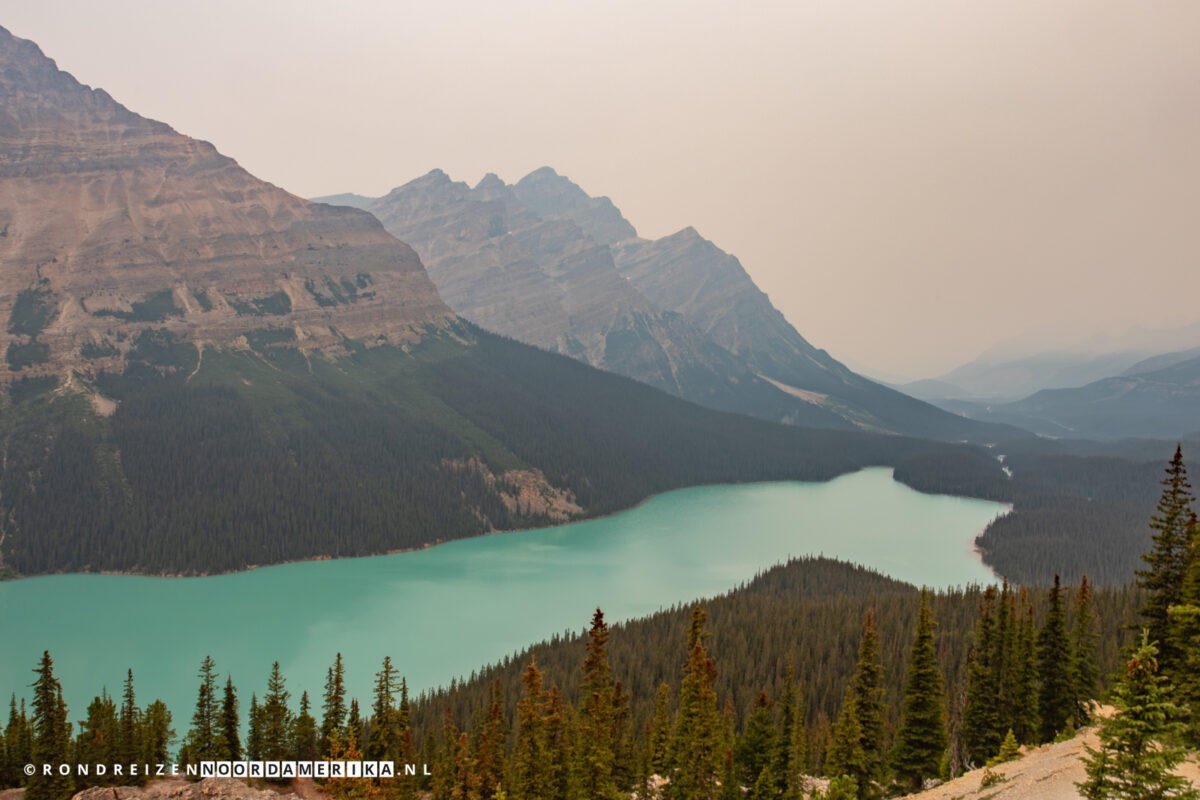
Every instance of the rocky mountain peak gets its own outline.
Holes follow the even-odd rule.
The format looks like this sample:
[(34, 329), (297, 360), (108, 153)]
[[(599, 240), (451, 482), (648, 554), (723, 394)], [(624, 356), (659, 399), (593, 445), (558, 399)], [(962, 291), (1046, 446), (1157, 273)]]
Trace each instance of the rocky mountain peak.
[(360, 210), (311, 203), (255, 178), (207, 143), (192, 139), (126, 109), (102, 91), (89, 88), (58, 68), (35, 44), (0, 33), (0, 324), (0, 341), (9, 369), (0, 370), (0, 381), (22, 376), (84, 374), (122, 369), (146, 331), (177, 342), (239, 346), (248, 333), (267, 328), (287, 346), (339, 350), (347, 339), (400, 343), (417, 339), (426, 324), (443, 325), (453, 319), (412, 250), (387, 234), (377, 220)]
[(543, 167), (528, 174), (513, 186), (513, 191), (527, 207), (544, 219), (551, 220), (570, 220), (579, 226), (584, 232), (598, 243), (611, 245), (638, 236), (634, 228), (607, 197), (591, 197), (579, 186), (549, 167)]

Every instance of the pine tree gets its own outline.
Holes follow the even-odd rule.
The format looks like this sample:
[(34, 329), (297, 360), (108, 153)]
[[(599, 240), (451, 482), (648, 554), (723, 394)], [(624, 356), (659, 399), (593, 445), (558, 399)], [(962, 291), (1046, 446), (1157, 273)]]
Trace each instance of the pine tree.
[(311, 713), (310, 704), (307, 691), (303, 691), (301, 697), (299, 714), (295, 718), (293, 726), (293, 740), (292, 749), (294, 753), (294, 758), (299, 761), (314, 761), (319, 757), (317, 724)]
[(784, 687), (780, 701), (779, 728), (771, 771), (776, 784), (776, 794), (788, 800), (799, 797), (804, 788), (804, 778), (808, 764), (808, 739), (805, 726), (805, 706), (802, 688), (795, 682), (793, 666), (789, 662), (785, 675)]
[(398, 672), (393, 665), (390, 656), (385, 656), (380, 670), (376, 675), (370, 732), (364, 751), (367, 757), (373, 760), (394, 759), (397, 752), (399, 735), (394, 704), (394, 698), (398, 685)]
[[(77, 760), (82, 763), (112, 765), (118, 760), (118, 731), (119, 727), (116, 704), (103, 688), (101, 695), (94, 698), (87, 708), (87, 718), (80, 723), (80, 731), (76, 744)], [(82, 778), (76, 788), (83, 788)]]
[(524, 800), (549, 800), (551, 791), (546, 730), (546, 698), (543, 689), (542, 673), (537, 668), (532, 658), (522, 677), (522, 695), (517, 707), (517, 731), (513, 762), (513, 795)]
[(335, 734), (342, 730), (346, 714), (344, 674), (344, 665), (340, 651), (336, 656), (334, 664), (329, 668), (323, 698), (323, 714), (321, 726), (321, 750), (322, 754), (328, 754), (331, 741)]
[(997, 641), (1001, 635), (996, 626), (997, 601), (995, 587), (988, 586), (983, 595), (967, 672), (966, 694), (962, 722), (962, 733), (970, 763), (981, 764), (999, 749), (1008, 720), (1002, 720), (999, 699), (1001, 692), (1001, 673), (997, 668), (1000, 657), (1000, 648)]
[(357, 742), (362, 738), (363, 726), (357, 699), (351, 699), (350, 708), (347, 715), (346, 730), (347, 741)]
[(1176, 701), (1187, 711), (1187, 723), (1186, 740), (1195, 747), (1200, 746), (1200, 524), (1194, 515), (1190, 521), (1190, 549), (1189, 562), (1182, 589), (1180, 603), (1172, 607), (1169, 612), (1170, 625), (1169, 634), (1183, 655), (1175, 686)]
[(997, 754), (986, 762), (986, 766), (993, 766), (1015, 760), (1020, 757), (1020, 751), (1018, 742), (1011, 728), (1006, 735)]
[(879, 636), (875, 625), (874, 610), (869, 608), (864, 623), (864, 630), (858, 653), (858, 660), (851, 686), (857, 720), (861, 729), (860, 742), (866, 762), (863, 780), (859, 782), (860, 796), (864, 798), (875, 795), (871, 783), (881, 778), (884, 741), (884, 673), (881, 661)]
[(770, 762), (775, 750), (775, 738), (776, 734), (771, 713), (771, 704), (764, 690), (757, 698), (753, 709), (733, 750), (736, 778), (742, 785), (753, 786)]
[(1077, 728), (1089, 724), (1091, 700), (1095, 697), (1100, 673), (1096, 661), (1097, 635), (1095, 631), (1095, 614), (1092, 588), (1088, 581), (1087, 576), (1083, 574), (1077, 594), (1071, 637), (1072, 667), (1072, 678), (1074, 690), (1074, 723)]
[(506, 769), (506, 750), (507, 724), (504, 713), (504, 699), (500, 681), (496, 679), (489, 688), (487, 703), (483, 726), (478, 735), (475, 748), (475, 768), (480, 796), (486, 800), (494, 799), (507, 782)]
[(670, 756), (670, 782), (666, 788), (668, 800), (713, 800), (717, 793), (718, 776), (723, 755), (721, 726), (713, 685), (718, 673), (704, 646), (706, 613), (697, 606), (693, 611), (688, 637), (690, 651), (681, 684), (678, 715)]
[(1017, 665), (1019, 622), (1015, 596), (1006, 578), (1002, 585), (997, 606), (997, 622), (993, 648), (990, 660), (999, 694), (997, 699), (998, 711), (1002, 729), (1006, 731), (1014, 726), (1014, 720), (1019, 713), (1014, 703), (1018, 692), (1019, 670)]
[(52, 765), (51, 775), (44, 775), (40, 768), (25, 782), (25, 800), (65, 800), (73, 794), (74, 786), (71, 776), (62, 776), (57, 769), (58, 764), (72, 764), (71, 732), (60, 684), (53, 674), (53, 662), (48, 652), (44, 652), (38, 667), (33, 670), (38, 676), (33, 685), (30, 762), (37, 766)]
[(1065, 729), (1075, 710), (1075, 695), (1071, 673), (1072, 657), (1062, 602), (1059, 576), (1055, 575), (1054, 585), (1049, 594), (1049, 606), (1046, 618), (1037, 639), (1039, 677), (1038, 707), (1040, 715), (1040, 737), (1042, 742), (1049, 742)]
[(256, 694), (252, 693), (248, 714), (248, 733), (246, 747), (246, 754), (248, 759), (254, 761), (263, 760), (263, 752), (264, 746), (262, 710), (257, 700)]
[(220, 759), (234, 761), (241, 760), (242, 752), (240, 733), (239, 704), (231, 676), (227, 676), (227, 680), (224, 690), (218, 721), (218, 748), (221, 753)]
[(216, 680), (215, 663), (211, 656), (206, 656), (202, 662), (198, 675), (200, 679), (196, 705), (187, 739), (187, 749), (188, 759), (192, 764), (204, 761), (218, 760), (221, 754), (218, 743), (218, 706), (216, 696)]
[(621, 681), (616, 681), (614, 685), (613, 702), (613, 738), (614, 760), (613, 778), (620, 792), (625, 795), (632, 790), (636, 763), (636, 745), (632, 720), (632, 698), (625, 690)]
[(1149, 569), (1137, 571), (1140, 586), (1147, 591), (1147, 598), (1140, 614), (1146, 619), (1151, 642), (1158, 642), (1160, 669), (1173, 680), (1177, 679), (1176, 667), (1182, 656), (1169, 634), (1168, 608), (1179, 603), (1189, 555), (1189, 523), (1194, 514), (1192, 503), (1194, 499), (1182, 456), (1181, 447), (1177, 446), (1175, 453), (1166, 470), (1166, 476), (1161, 482), (1164, 488), (1157, 507), (1157, 513), (1152, 517), (1151, 528), (1155, 530), (1152, 549), (1142, 556)]
[(1179, 709), (1169, 701), (1170, 691), (1165, 678), (1157, 674), (1156, 649), (1144, 634), (1142, 644), (1129, 662), (1124, 674), (1112, 690), (1110, 698), (1117, 712), (1101, 723), (1099, 734), (1101, 750), (1088, 749), (1089, 756), (1085, 761), (1088, 780), (1077, 785), (1084, 797), (1094, 800), (1109, 798), (1127, 798), (1131, 800), (1158, 800), (1162, 798), (1179, 798), (1183, 800), (1200, 800), (1200, 793), (1185, 779), (1171, 773), (1172, 769), (1182, 761), (1186, 753), (1184, 748), (1173, 745), (1172, 741), (1182, 732), (1182, 724), (1177, 720)]
[(265, 761), (289, 761), (293, 740), (293, 715), (288, 706), (290, 694), (285, 687), (286, 681), (280, 670), (279, 663), (275, 660), (268, 681), (268, 689), (259, 711), (259, 724), (261, 739), (261, 759)]
[(928, 606), (928, 592), (923, 588), (917, 627), (908, 667), (901, 722), (891, 754), (891, 764), (898, 780), (910, 790), (920, 791), (924, 780), (938, 775), (942, 755), (947, 746), (943, 694), (943, 680), (938, 664), (933, 634), (935, 624)]
[(601, 610), (597, 609), (593, 617), (583, 669), (584, 674), (580, 689), (578, 738), (575, 747), (575, 785), (581, 797), (591, 800), (606, 800), (619, 796), (613, 776), (614, 756), (613, 737), (613, 681), (607, 655), (608, 628)]
[(550, 797), (556, 800), (562, 800), (568, 796), (571, 775), (569, 767), (574, 749), (574, 740), (575, 728), (570, 706), (565, 702), (557, 686), (551, 686), (546, 705), (546, 739), (549, 758), (549, 773)]
[[(132, 669), (128, 669), (124, 687), (118, 725), (118, 736), (117, 757), (120, 762), (126, 764), (137, 763), (142, 749), (141, 737), (142, 731), (141, 711), (137, 705), (134, 691)], [(144, 776), (125, 775), (125, 783), (140, 783), (144, 781)]]
[(871, 778), (869, 774), (871, 766), (862, 745), (862, 731), (857, 712), (857, 703), (852, 689), (848, 689), (839, 715), (833, 731), (833, 738), (826, 752), (825, 771), (826, 775), (832, 778), (848, 776), (854, 781), (859, 797), (863, 796), (864, 790), (869, 787)]
[(1019, 743), (1032, 744), (1037, 740), (1040, 729), (1040, 715), (1038, 711), (1038, 676), (1034, 611), (1026, 590), (1022, 588), (1020, 596), (1020, 606), (1023, 610), (1017, 625), (1017, 636), (1013, 670), (1015, 678), (1011, 726)]
[(667, 684), (662, 682), (657, 689), (654, 713), (646, 739), (650, 773), (661, 776), (665, 775), (667, 766), (666, 762), (669, 746), (672, 736), (671, 720), (669, 714), (671, 698), (671, 687)]
[(6, 747), (7, 764), (6, 783), (13, 788), (24, 784), (25, 778), (23, 767), (25, 763), (31, 763), (30, 736), (25, 710), (25, 702), (22, 698), (19, 713), (15, 693), (10, 696), (10, 706), (8, 720), (4, 732)]
[(142, 750), (140, 761), (149, 764), (168, 763), (170, 747), (175, 738), (175, 731), (171, 728), (172, 715), (162, 700), (156, 700), (146, 707), (142, 715), (143, 725), (141, 736)]

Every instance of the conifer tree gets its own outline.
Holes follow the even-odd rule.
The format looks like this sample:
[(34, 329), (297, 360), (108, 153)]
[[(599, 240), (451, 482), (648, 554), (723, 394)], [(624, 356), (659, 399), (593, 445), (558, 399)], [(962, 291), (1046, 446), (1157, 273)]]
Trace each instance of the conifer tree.
[(358, 742), (362, 737), (363, 725), (357, 698), (351, 700), (346, 723), (346, 735), (347, 741)]
[(1022, 588), (1020, 595), (1020, 606), (1023, 610), (1017, 625), (1017, 638), (1014, 659), (1015, 689), (1013, 699), (1013, 710), (1011, 726), (1019, 743), (1028, 744), (1036, 742), (1040, 729), (1040, 715), (1038, 711), (1038, 676), (1034, 611), (1026, 590)]
[(262, 710), (257, 700), (256, 694), (252, 693), (248, 714), (248, 732), (246, 748), (247, 759), (255, 761), (263, 760), (263, 727)]
[(1037, 640), (1039, 676), (1038, 706), (1040, 717), (1040, 737), (1042, 742), (1052, 741), (1058, 733), (1065, 729), (1075, 710), (1075, 695), (1071, 671), (1072, 657), (1062, 602), (1059, 576), (1055, 575), (1054, 585), (1049, 594), (1049, 605), (1046, 618)]
[(997, 707), (1001, 726), (1005, 731), (1013, 726), (1015, 717), (1019, 713), (1014, 705), (1018, 689), (1019, 670), (1016, 663), (1018, 649), (1019, 623), (1015, 595), (1005, 578), (997, 603), (996, 628), (990, 663), (994, 673), (993, 681), (998, 687)]
[(505, 704), (500, 680), (496, 679), (489, 688), (488, 697), (483, 726), (478, 735), (475, 749), (475, 769), (477, 776), (478, 791), (484, 800), (492, 800), (507, 782), (506, 769), (506, 749), (507, 727), (504, 710)]
[(770, 702), (765, 691), (761, 691), (755, 702), (753, 710), (747, 719), (742, 735), (737, 740), (733, 753), (736, 768), (735, 777), (742, 785), (753, 786), (770, 762), (776, 748), (774, 723), (772, 719)]
[(74, 786), (71, 776), (61, 776), (56, 765), (71, 763), (71, 733), (60, 684), (53, 674), (53, 662), (48, 652), (44, 652), (38, 667), (33, 670), (38, 676), (33, 685), (30, 762), (37, 766), (52, 765), (51, 775), (45, 775), (40, 768), (26, 780), (24, 800), (65, 800), (71, 796)]
[[(118, 736), (117, 757), (120, 762), (126, 764), (137, 763), (142, 750), (141, 737), (143, 727), (141, 717), (141, 711), (137, 705), (134, 691), (132, 669), (128, 669), (118, 723)], [(125, 783), (140, 783), (143, 776), (125, 775)]]
[(1077, 785), (1082, 795), (1090, 800), (1103, 800), (1107, 798), (1128, 798), (1132, 800), (1158, 800), (1162, 798), (1200, 800), (1200, 794), (1186, 779), (1172, 774), (1172, 769), (1184, 759), (1185, 749), (1172, 743), (1182, 731), (1182, 725), (1178, 720), (1179, 709), (1170, 701), (1170, 691), (1165, 678), (1157, 674), (1156, 649), (1144, 634), (1142, 643), (1129, 662), (1124, 674), (1112, 690), (1110, 697), (1117, 713), (1102, 722), (1099, 733), (1101, 748), (1097, 750), (1087, 747), (1089, 756), (1085, 761), (1088, 780)]
[(601, 610), (597, 609), (593, 617), (583, 669), (583, 678), (580, 688), (578, 737), (575, 746), (575, 785), (581, 797), (591, 800), (606, 800), (619, 796), (613, 777), (614, 756), (613, 737), (613, 681), (607, 655), (608, 628)]
[(513, 795), (524, 800), (549, 800), (551, 791), (546, 728), (546, 700), (541, 672), (532, 658), (522, 677), (522, 695), (517, 707), (517, 731), (513, 762)]
[(1166, 476), (1161, 482), (1164, 488), (1150, 526), (1155, 531), (1152, 549), (1142, 556), (1148, 568), (1137, 572), (1140, 586), (1147, 591), (1147, 599), (1141, 611), (1149, 631), (1150, 641), (1159, 643), (1158, 662), (1162, 671), (1173, 680), (1177, 679), (1176, 667), (1181, 655), (1170, 636), (1168, 614), (1170, 607), (1179, 604), (1189, 555), (1190, 521), (1195, 513), (1192, 504), (1194, 499), (1182, 456), (1181, 447), (1177, 445), (1175, 453), (1166, 470)]
[(206, 655), (201, 665), (198, 675), (200, 679), (196, 705), (192, 720), (192, 726), (188, 733), (186, 747), (188, 761), (195, 763), (203, 761), (218, 760), (221, 754), (218, 745), (218, 731), (219, 715), (216, 694), (216, 680), (215, 663), (210, 655)]
[(1074, 690), (1074, 723), (1077, 728), (1086, 725), (1090, 722), (1090, 702), (1096, 694), (1099, 672), (1096, 660), (1097, 635), (1095, 631), (1095, 614), (1092, 587), (1084, 574), (1077, 592), (1071, 638), (1072, 666), (1072, 678)]
[(1194, 515), (1190, 521), (1190, 550), (1189, 561), (1182, 589), (1180, 602), (1169, 610), (1170, 623), (1169, 634), (1182, 654), (1175, 690), (1176, 701), (1185, 709), (1187, 726), (1186, 739), (1194, 747), (1200, 746), (1200, 524)]
[(574, 721), (571, 715), (571, 708), (565, 701), (557, 686), (551, 686), (546, 705), (546, 733), (547, 751), (550, 759), (549, 772), (550, 796), (558, 800), (568, 797), (571, 777), (569, 766), (571, 762), (571, 754), (574, 748)]
[(398, 738), (397, 722), (393, 699), (398, 686), (398, 672), (392, 664), (390, 656), (385, 656), (380, 669), (376, 674), (370, 733), (364, 752), (369, 759), (376, 760), (393, 758), (397, 750)]
[(984, 591), (967, 673), (966, 693), (962, 721), (962, 733), (970, 762), (978, 766), (999, 749), (1008, 720), (1001, 720), (999, 698), (1001, 691), (1001, 672), (996, 668), (1001, 655), (997, 640), (1001, 635), (996, 626), (997, 601), (995, 587), (990, 586)]
[(656, 691), (655, 710), (646, 739), (650, 773), (661, 776), (665, 775), (667, 766), (666, 761), (670, 742), (672, 737), (671, 720), (669, 715), (671, 694), (670, 686), (665, 683), (661, 683)]
[(460, 733), (455, 725), (451, 709), (448, 705), (443, 712), (441, 733), (433, 762), (431, 785), (434, 800), (450, 800), (456, 786), (457, 770), (455, 759)]
[(344, 665), (340, 651), (336, 656), (334, 664), (329, 668), (324, 691), (323, 704), (323, 715), (321, 725), (321, 750), (323, 754), (328, 754), (331, 741), (334, 735), (342, 729), (346, 714), (344, 674)]
[(261, 737), (261, 759), (265, 761), (283, 761), (290, 760), (291, 747), (293, 739), (293, 715), (288, 705), (290, 694), (286, 689), (286, 681), (280, 670), (279, 663), (275, 661), (268, 679), (267, 693), (259, 709), (259, 726)]
[(168, 763), (170, 747), (175, 738), (175, 732), (171, 726), (172, 716), (166, 705), (160, 700), (155, 700), (146, 707), (142, 715), (143, 727), (141, 735), (142, 750), (140, 762), (149, 764)]
[(860, 742), (865, 760), (865, 770), (859, 784), (860, 796), (864, 798), (874, 795), (872, 782), (881, 779), (884, 729), (884, 673), (881, 661), (879, 637), (875, 622), (873, 609), (868, 609), (854, 676), (851, 686), (857, 720), (861, 729)]
[(31, 762), (30, 747), (30, 737), (25, 710), (25, 702), (22, 698), (19, 713), (15, 693), (10, 696), (10, 706), (8, 720), (4, 732), (7, 759), (6, 786), (17, 787), (23, 784), (25, 780), (23, 765)]
[(1011, 728), (1006, 735), (997, 754), (986, 762), (986, 766), (993, 766), (1015, 760), (1020, 757), (1020, 751), (1018, 742)]
[(717, 671), (704, 646), (706, 613), (697, 606), (693, 611), (688, 637), (690, 651), (681, 684), (678, 715), (670, 756), (670, 782), (666, 788), (668, 800), (712, 800), (717, 794), (718, 777), (723, 755), (721, 726), (713, 684), (717, 676)]
[[(80, 731), (76, 744), (77, 760), (82, 763), (111, 765), (118, 760), (118, 734), (119, 726), (116, 705), (103, 688), (101, 695), (94, 698), (87, 708), (87, 718), (80, 723)], [(77, 784), (77, 788), (84, 788), (82, 777)]]
[(218, 746), (221, 753), (221, 760), (241, 761), (242, 753), (240, 734), (239, 704), (231, 676), (227, 676), (227, 680), (224, 690), (218, 721)]
[(614, 685), (613, 700), (613, 738), (614, 760), (613, 779), (619, 790), (624, 794), (632, 790), (634, 779), (636, 746), (632, 720), (632, 699), (625, 690), (621, 681), (616, 681)]
[(763, 766), (758, 778), (753, 782), (751, 790), (748, 796), (747, 800), (772, 800), (776, 797), (775, 790), (775, 785), (776, 781), (772, 775), (769, 762)]
[(475, 765), (475, 761), (467, 733), (463, 732), (459, 736), (453, 747), (453, 782), (450, 789), (449, 800), (484, 800), (479, 785), (479, 778)]
[(904, 786), (914, 791), (920, 790), (924, 780), (938, 775), (942, 755), (947, 746), (943, 694), (943, 680), (938, 664), (933, 634), (935, 624), (928, 606), (928, 592), (923, 588), (917, 627), (908, 667), (901, 722), (891, 754), (891, 764), (897, 778)]
[(779, 730), (771, 770), (775, 783), (777, 796), (782, 796), (787, 800), (799, 797), (804, 787), (804, 776), (807, 771), (808, 759), (808, 740), (805, 725), (805, 706), (802, 688), (795, 682), (793, 666), (789, 661), (785, 675), (784, 687), (780, 700)]
[(848, 689), (839, 715), (833, 730), (833, 737), (826, 752), (825, 773), (832, 778), (848, 776), (854, 781), (859, 797), (863, 796), (864, 789), (869, 787), (871, 778), (869, 774), (870, 766), (867, 755), (862, 746), (862, 730), (858, 717), (856, 699), (852, 689)]
[(293, 726), (293, 750), (295, 759), (301, 761), (313, 761), (317, 759), (319, 754), (318, 743), (318, 733), (315, 719), (312, 715), (307, 691), (303, 691), (301, 697), (299, 714), (295, 718)]

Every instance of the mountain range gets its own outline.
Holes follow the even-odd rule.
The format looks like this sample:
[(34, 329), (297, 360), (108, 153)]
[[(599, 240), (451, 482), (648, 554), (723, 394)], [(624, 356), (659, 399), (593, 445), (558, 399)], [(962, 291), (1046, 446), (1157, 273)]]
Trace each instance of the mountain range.
[(347, 205), (374, 213), (387, 230), (416, 249), (443, 298), (455, 312), (486, 329), (639, 380), (693, 402), (783, 423), (985, 442), (1014, 433), (999, 426), (987, 427), (941, 410), (854, 373), (823, 350), (813, 347), (777, 310), (736, 259), (690, 228), (654, 241), (642, 238), (608, 198), (594, 197), (547, 166), (509, 185), (490, 173), (473, 188), (436, 169), (376, 199), (348, 193), (315, 199), (319, 202)]
[[(784, 426), (703, 408), (644, 385), (485, 331), (460, 318), (443, 301), (417, 255), (363, 210), (310, 203), (254, 177), (210, 146), (136, 114), (57, 68), (35, 45), (0, 29), (0, 345), (6, 353), (0, 395), (0, 575), (99, 570), (196, 575), (300, 558), (360, 555), (428, 545), (448, 539), (607, 513), (671, 488), (702, 483), (789, 479), (820, 480), (870, 464), (890, 464), (931, 490), (940, 485), (926, 465), (954, 461), (955, 479), (990, 497), (1007, 489), (997, 461), (982, 450), (896, 436)], [(674, 309), (657, 309), (610, 268), (610, 251), (566, 220), (509, 212), (505, 200), (502, 240), (522, 243), (516, 232), (561, 249), (562, 285), (548, 280), (542, 266), (529, 271), (529, 293), (544, 296), (550, 320), (558, 307), (606, 332), (605, 310), (573, 281), (587, 275), (628, 301), (609, 317), (631, 326), (627, 350), (636, 351), (656, 336), (696, 337), (695, 350), (723, 370), (732, 358)], [(610, 208), (600, 201), (581, 203), (596, 235), (624, 235)], [(532, 200), (566, 207), (553, 182)], [(828, 408), (809, 402), (800, 407), (837, 422)], [(428, 180), (439, 192), (455, 186), (435, 175)], [(506, 193), (496, 180), (474, 191)]]
[(979, 419), (1016, 425), (1045, 436), (1084, 439), (1139, 438), (1176, 440), (1195, 439), (1200, 431), (1200, 350), (1192, 349), (1143, 359), (1118, 374), (1072, 388), (1044, 389), (1016, 402), (991, 404), (949, 400), (939, 401), (943, 407)]

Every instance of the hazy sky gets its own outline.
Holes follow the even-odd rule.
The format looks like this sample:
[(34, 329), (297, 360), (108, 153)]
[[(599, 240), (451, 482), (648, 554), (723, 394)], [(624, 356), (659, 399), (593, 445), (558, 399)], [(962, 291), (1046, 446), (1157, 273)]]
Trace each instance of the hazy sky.
[(1056, 0), (711, 2), (470, 0), (466, 2), (224, 2), (0, 0), (0, 24), (37, 44), (64, 69), (142, 114), (212, 143), (257, 175), (304, 197), (350, 191), (376, 196), (437, 166), (472, 185), (490, 170), (509, 182), (549, 164), (590, 192), (610, 196), (644, 237), (659, 237), (690, 224), (735, 256), (805, 337), (852, 365), (885, 375), (923, 377), (941, 373), (1003, 339), (1036, 329), (1047, 343), (1140, 326), (1184, 325), (1200, 321), (1200, 5), (1192, 0), (1060, 2)]

